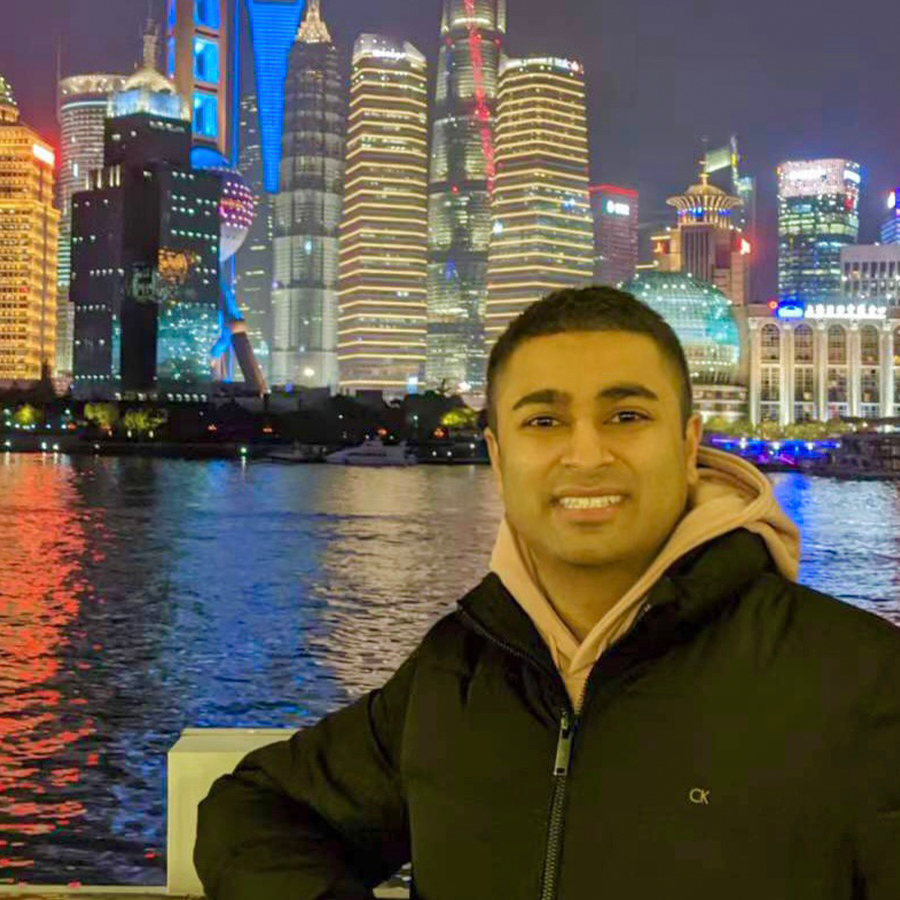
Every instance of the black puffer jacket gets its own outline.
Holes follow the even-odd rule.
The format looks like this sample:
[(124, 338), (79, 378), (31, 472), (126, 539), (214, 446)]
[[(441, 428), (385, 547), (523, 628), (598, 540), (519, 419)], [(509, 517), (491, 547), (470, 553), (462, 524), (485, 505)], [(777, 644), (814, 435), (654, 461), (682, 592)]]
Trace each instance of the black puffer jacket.
[(761, 538), (739, 528), (684, 556), (651, 590), (647, 613), (594, 664), (578, 717), (548, 651), (531, 621), (492, 572), (435, 625), (386, 684), (289, 738), (248, 754), (231, 774), (219, 778), (200, 805), (194, 863), (211, 900), (307, 900), (372, 897), (371, 890), (412, 859), (412, 897), (433, 900), (892, 900), (900, 899), (900, 630), (881, 618), (794, 583), (777, 573)]

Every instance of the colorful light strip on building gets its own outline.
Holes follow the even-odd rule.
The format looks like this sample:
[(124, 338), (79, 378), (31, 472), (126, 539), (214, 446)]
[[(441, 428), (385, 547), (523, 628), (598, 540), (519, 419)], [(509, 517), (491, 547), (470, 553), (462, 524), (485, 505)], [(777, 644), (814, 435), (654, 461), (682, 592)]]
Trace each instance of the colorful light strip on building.
[(279, 188), (279, 172), (284, 112), (284, 85), (288, 69), (288, 57), (296, 36), (305, 5), (304, 0), (247, 0), (254, 57), (265, 187), (269, 193), (277, 193)]

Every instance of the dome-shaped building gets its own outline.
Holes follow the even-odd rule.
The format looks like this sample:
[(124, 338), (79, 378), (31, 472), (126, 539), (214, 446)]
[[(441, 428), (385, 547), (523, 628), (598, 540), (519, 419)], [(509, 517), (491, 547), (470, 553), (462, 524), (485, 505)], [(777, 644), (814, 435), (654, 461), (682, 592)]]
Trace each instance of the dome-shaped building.
[(699, 385), (733, 385), (738, 383), (741, 357), (741, 339), (731, 303), (726, 296), (712, 285), (682, 273), (649, 271), (638, 273), (634, 279), (623, 284), (620, 289), (630, 293), (659, 313), (674, 330), (683, 347), (690, 371), (692, 383)]

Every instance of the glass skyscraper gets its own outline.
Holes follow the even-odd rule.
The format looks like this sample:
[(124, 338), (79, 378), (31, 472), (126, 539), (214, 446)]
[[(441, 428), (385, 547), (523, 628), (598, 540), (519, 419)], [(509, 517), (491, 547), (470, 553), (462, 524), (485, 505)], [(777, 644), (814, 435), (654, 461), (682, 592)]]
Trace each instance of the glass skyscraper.
[(58, 120), (60, 127), (60, 154), (57, 187), (57, 199), (60, 212), (58, 262), (57, 344), (55, 366), (57, 374), (71, 374), (74, 309), (69, 301), (71, 238), (71, 197), (73, 192), (85, 188), (89, 171), (103, 166), (104, 127), (110, 95), (121, 88), (126, 76), (106, 74), (72, 75), (60, 80), (58, 87)]
[(433, 121), (429, 199), (428, 318), (426, 383), (437, 388), (443, 381), (450, 390), (482, 392), (486, 373), (485, 325), (488, 257), (491, 232), (491, 201), (496, 175), (494, 140), (499, 69), (506, 26), (506, 0), (444, 0)]
[(269, 193), (277, 193), (279, 189), (280, 162), (285, 101), (284, 90), (288, 67), (288, 58), (294, 44), (304, 7), (304, 0), (246, 0), (252, 41), (264, 174), (264, 186)]
[(271, 381), (271, 354), (272, 316), (271, 305), (273, 254), (272, 248), (273, 232), (272, 201), (263, 186), (263, 171), (256, 94), (250, 93), (241, 100), (239, 128), (240, 148), (238, 169), (256, 200), (256, 211), (245, 242), (235, 255), (235, 293), (238, 306), (245, 319), (247, 335), (256, 358), (267, 380)]
[(81, 399), (205, 399), (211, 388), (211, 354), (218, 331), (221, 176), (191, 169), (192, 135), (189, 103), (175, 91), (174, 84), (155, 69), (155, 35), (146, 36), (144, 66), (124, 82), (122, 89), (111, 97), (104, 146), (104, 167), (90, 172), (87, 189), (72, 194), (72, 300), (75, 306), (74, 395)]
[(505, 59), (500, 67), (495, 152), (496, 175), (493, 196), (485, 328), (487, 353), (511, 320), (552, 290), (592, 283), (594, 263), (594, 236), (588, 184), (588, 142), (583, 68), (579, 62), (549, 57), (534, 57), (523, 59)]
[(778, 291), (780, 299), (804, 305), (832, 300), (841, 293), (841, 248), (858, 242), (859, 222), (859, 196), (861, 180), (859, 163), (843, 159), (820, 159), (822, 160), (784, 162), (778, 169), (778, 224), (779, 230)]
[(49, 143), (22, 121), (10, 84), (0, 74), (0, 381), (40, 379), (45, 367), (53, 370), (56, 347), (57, 297), (57, 247), (59, 214), (54, 205), (55, 155)]
[(274, 198), (274, 257), (272, 382), (277, 385), (294, 384), (309, 387), (337, 386), (339, 375), (336, 352), (337, 328), (338, 247), (343, 191), (346, 114), (345, 80), (339, 55), (321, 15), (319, 0), (311, 0), (291, 53), (285, 88), (285, 113), (280, 170), (280, 191)]
[(888, 217), (884, 221), (881, 226), (880, 235), (881, 242), (885, 244), (900, 244), (900, 187), (889, 194), (887, 200)]
[(372, 34), (362, 34), (355, 43), (352, 64), (343, 215), (341, 220), (338, 351), (341, 389), (382, 391), (385, 397), (399, 397), (416, 390), (424, 373), (426, 322), (428, 132), (427, 127), (427, 65), (425, 57), (413, 45)]
[(639, 212), (639, 199), (637, 190), (608, 184), (603, 184), (590, 187), (590, 195), (593, 212), (595, 240), (595, 257), (594, 276), (597, 283), (614, 287), (634, 277), (638, 262), (639, 238), (638, 224)]

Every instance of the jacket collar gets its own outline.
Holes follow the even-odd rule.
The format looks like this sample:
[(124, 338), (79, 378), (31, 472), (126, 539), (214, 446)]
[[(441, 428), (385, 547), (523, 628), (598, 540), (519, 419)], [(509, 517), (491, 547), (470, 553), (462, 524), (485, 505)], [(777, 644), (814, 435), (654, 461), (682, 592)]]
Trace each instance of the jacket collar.
[[(776, 570), (763, 537), (742, 527), (717, 537), (680, 557), (653, 586), (647, 594), (646, 601), (650, 607), (646, 619), (653, 620), (675, 640), (677, 635), (693, 631), (714, 616), (764, 572)], [(547, 646), (531, 619), (505, 587), (496, 573), (490, 572), (479, 584), (457, 602), (458, 607), (496, 640), (510, 646), (548, 670), (557, 671)]]

